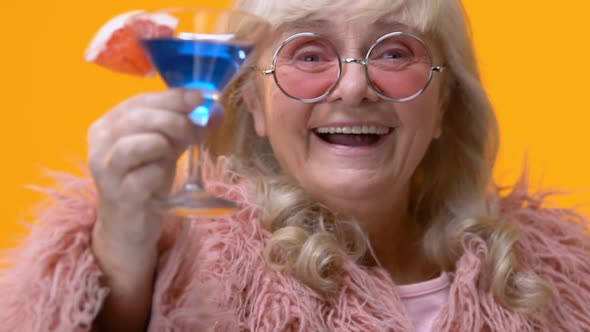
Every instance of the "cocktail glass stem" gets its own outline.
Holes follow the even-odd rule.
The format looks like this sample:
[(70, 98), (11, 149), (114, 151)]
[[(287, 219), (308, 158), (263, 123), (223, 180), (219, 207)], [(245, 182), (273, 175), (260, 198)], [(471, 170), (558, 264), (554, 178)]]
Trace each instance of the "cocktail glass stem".
[[(187, 173), (187, 180), (184, 186), (183, 190), (200, 190), (204, 192), (205, 188), (202, 178), (202, 166), (204, 161), (203, 146), (202, 143), (197, 146), (193, 145), (189, 145), (187, 152)], [(199, 106), (189, 114), (190, 120), (198, 126), (206, 127), (210, 120), (213, 112), (221, 110), (221, 106), (218, 104), (219, 94), (213, 91), (201, 90), (203, 94), (204, 100), (203, 104)], [(197, 154), (198, 159), (195, 164), (195, 153)]]
[[(236, 209), (237, 205), (232, 201), (210, 195), (205, 189), (202, 170), (204, 161), (203, 144), (191, 145), (187, 148), (187, 177), (180, 191), (170, 196), (167, 209), (178, 215), (191, 215), (197, 212), (201, 215), (207, 214), (214, 215), (228, 214)], [(189, 116), (195, 124), (202, 127), (206, 126), (213, 112), (222, 112), (221, 106), (217, 102), (217, 94), (204, 91), (204, 103), (193, 111)]]
[[(186, 183), (184, 185), (184, 190), (190, 191), (197, 190), (205, 190), (203, 181), (202, 180), (202, 168), (203, 159), (202, 155), (203, 147), (201, 143), (198, 147), (198, 152), (196, 152), (198, 146), (192, 145), (189, 146), (187, 152), (187, 159), (188, 175)], [(195, 165), (195, 153), (197, 153), (198, 160)]]

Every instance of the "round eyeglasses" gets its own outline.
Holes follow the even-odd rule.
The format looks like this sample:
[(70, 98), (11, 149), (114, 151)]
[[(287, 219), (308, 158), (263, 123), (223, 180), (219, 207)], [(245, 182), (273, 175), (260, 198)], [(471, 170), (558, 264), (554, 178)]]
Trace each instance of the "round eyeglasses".
[(424, 92), (432, 80), (434, 72), (442, 72), (445, 67), (432, 65), (432, 57), (430, 52), (423, 41), (415, 35), (403, 32), (394, 32), (383, 35), (370, 47), (364, 59), (360, 60), (355, 58), (341, 58), (333, 44), (328, 40), (317, 34), (309, 32), (304, 32), (293, 35), (282, 42), (274, 54), (271, 69), (260, 71), (265, 75), (273, 75), (277, 85), (285, 95), (295, 100), (305, 103), (311, 103), (318, 102), (326, 98), (337, 86), (342, 76), (342, 64), (356, 63), (364, 66), (366, 78), (369, 85), (382, 99), (395, 102), (406, 102), (415, 98)]

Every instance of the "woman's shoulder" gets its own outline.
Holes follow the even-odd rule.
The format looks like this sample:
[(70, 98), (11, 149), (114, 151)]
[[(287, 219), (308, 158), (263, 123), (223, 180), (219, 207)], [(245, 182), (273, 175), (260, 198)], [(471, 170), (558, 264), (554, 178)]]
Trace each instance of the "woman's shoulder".
[(587, 272), (590, 272), (590, 232), (590, 222), (588, 218), (575, 209), (555, 206), (550, 200), (554, 193), (550, 192), (533, 192), (529, 190), (526, 182), (521, 181), (506, 195), (501, 198), (499, 206), (503, 219), (511, 220), (517, 224), (521, 232), (519, 243), (521, 251), (526, 250), (531, 256), (545, 259), (554, 258), (559, 258), (560, 262), (559, 266), (570, 263), (576, 265), (584, 261), (588, 267)]
[(589, 220), (585, 216), (573, 209), (554, 206), (550, 201), (551, 192), (542, 192), (532, 193), (528, 188), (525, 182), (521, 181), (509, 194), (501, 198), (500, 203), (501, 212), (504, 219), (515, 222), (520, 231), (520, 237), (516, 245), (516, 253), (518, 261), (522, 268), (533, 271), (547, 282), (553, 293), (553, 303), (545, 314), (546, 319), (558, 325), (576, 323), (575, 326), (583, 326), (590, 328), (590, 262), (590, 227)]

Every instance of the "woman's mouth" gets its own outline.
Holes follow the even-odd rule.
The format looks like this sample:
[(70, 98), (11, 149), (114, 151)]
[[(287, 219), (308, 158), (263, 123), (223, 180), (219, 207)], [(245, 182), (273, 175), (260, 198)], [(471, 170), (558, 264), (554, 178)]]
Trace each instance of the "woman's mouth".
[(392, 128), (379, 126), (347, 126), (325, 127), (320, 127), (313, 130), (316, 135), (322, 140), (330, 144), (354, 147), (361, 147), (374, 145), (378, 143), (392, 131)]

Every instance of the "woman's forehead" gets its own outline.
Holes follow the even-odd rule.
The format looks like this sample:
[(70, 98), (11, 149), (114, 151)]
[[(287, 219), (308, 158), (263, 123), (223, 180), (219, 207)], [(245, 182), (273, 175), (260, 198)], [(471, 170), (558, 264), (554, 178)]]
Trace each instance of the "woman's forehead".
[(404, 31), (408, 32), (414, 30), (406, 24), (396, 15), (389, 15), (380, 17), (375, 19), (364, 17), (350, 17), (341, 13), (327, 13), (323, 14), (319, 14), (284, 23), (279, 30), (286, 30), (325, 31), (336, 31), (340, 33), (345, 33), (347, 28), (351, 27), (358, 31), (369, 31), (380, 30), (389, 32), (394, 31)]
[(396, 20), (421, 32), (425, 32), (437, 24), (438, 20), (443, 18), (439, 17), (440, 13), (444, 12), (443, 7), (448, 6), (450, 0), (237, 0), (236, 7), (240, 9), (262, 17), (268, 20), (272, 27), (276, 28), (290, 22), (295, 22), (311, 17), (337, 13), (350, 19), (357, 17), (362, 17), (369, 20), (377, 20), (381, 18), (394, 16)]
[(268, 19), (273, 26), (279, 26), (287, 23), (296, 22), (302, 22), (308, 20), (315, 20), (321, 18), (329, 18), (336, 14), (337, 16), (352, 20), (359, 18), (370, 20), (377, 20), (385, 16), (389, 16), (393, 15), (397, 12), (401, 13), (405, 0), (300, 0), (296, 1), (260, 1), (258, 8), (254, 8), (256, 14), (260, 15)]
[(286, 37), (298, 32), (313, 32), (330, 37), (347, 38), (344, 36), (363, 34), (363, 44), (375, 39), (386, 33), (397, 31), (408, 32), (417, 35), (429, 44), (436, 38), (433, 32), (438, 24), (442, 0), (296, 0), (292, 1), (282, 0), (237, 0), (242, 3), (240, 8), (266, 18), (273, 27), (273, 35), (267, 39), (269, 49), (274, 49)]

